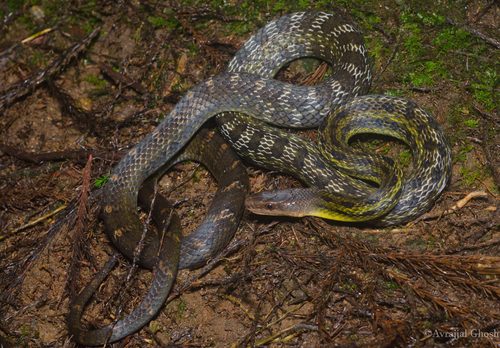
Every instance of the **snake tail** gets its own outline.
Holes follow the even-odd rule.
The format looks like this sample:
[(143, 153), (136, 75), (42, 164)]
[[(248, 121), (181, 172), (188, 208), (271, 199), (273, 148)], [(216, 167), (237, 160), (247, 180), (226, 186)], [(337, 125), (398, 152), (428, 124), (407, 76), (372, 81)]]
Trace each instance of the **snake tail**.
[(180, 241), (182, 237), (180, 220), (176, 214), (171, 214), (173, 209), (169, 202), (161, 195), (155, 195), (154, 186), (157, 178), (151, 178), (142, 185), (138, 198), (141, 206), (148, 212), (150, 203), (154, 198), (155, 202), (152, 213), (159, 231), (166, 232), (162, 241), (163, 247), (160, 252), (159, 259), (168, 264), (168, 267), (155, 266), (155, 276), (147, 295), (138, 307), (130, 314), (115, 323), (100, 329), (86, 331), (81, 327), (80, 320), (85, 305), (90, 298), (116, 263), (116, 256), (112, 257), (94, 277), (78, 296), (71, 309), (68, 321), (69, 331), (77, 343), (88, 346), (96, 346), (117, 341), (133, 333), (146, 325), (162, 306), (169, 294), (177, 273), (180, 248)]
[[(80, 319), (85, 304), (113, 266), (106, 265), (80, 294), (74, 303), (68, 319), (70, 333), (78, 343), (91, 346), (104, 344), (108, 340), (114, 342), (131, 334), (147, 324), (162, 306), (168, 295), (175, 279), (178, 268), (189, 268), (201, 266), (220, 252), (232, 238), (237, 228), (244, 210), (244, 199), (249, 189), (248, 175), (237, 155), (218, 133), (202, 128), (181, 152), (143, 184), (138, 196), (138, 201), (145, 211), (149, 210), (154, 193), (154, 183), (166, 170), (176, 163), (191, 159), (204, 163), (217, 180), (219, 187), (214, 197), (214, 202), (209, 209), (203, 221), (195, 231), (181, 240), (181, 232), (180, 222), (176, 214), (170, 215), (172, 209), (167, 200), (161, 195), (156, 195), (152, 215), (158, 230), (147, 230), (142, 249), (138, 262), (141, 266), (155, 270), (155, 276), (151, 287), (142, 303), (130, 314), (113, 325), (97, 330), (86, 331), (81, 327)], [(124, 255), (133, 260), (136, 248), (140, 241), (144, 227), (135, 210), (134, 216), (142, 226), (128, 235), (129, 239), (120, 239), (123, 249), (128, 250)], [(111, 223), (116, 225), (119, 231), (127, 231), (130, 217), (124, 216), (116, 216)], [(156, 231), (163, 231), (169, 221), (168, 232), (162, 240), (162, 234)]]

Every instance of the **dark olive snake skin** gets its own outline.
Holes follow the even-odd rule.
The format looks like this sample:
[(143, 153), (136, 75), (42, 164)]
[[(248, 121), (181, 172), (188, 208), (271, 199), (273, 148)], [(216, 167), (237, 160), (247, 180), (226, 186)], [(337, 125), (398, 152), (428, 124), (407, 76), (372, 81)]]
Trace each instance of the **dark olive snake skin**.
[[(103, 345), (109, 335), (109, 342), (113, 342), (129, 335), (146, 325), (162, 306), (170, 291), (178, 269), (200, 267), (222, 250), (233, 237), (244, 210), (244, 199), (249, 189), (248, 175), (245, 168), (234, 151), (225, 143), (220, 135), (202, 128), (183, 151), (143, 184), (138, 196), (138, 202), (147, 211), (154, 196), (155, 198), (152, 215), (159, 232), (147, 230), (138, 263), (144, 267), (155, 270), (155, 277), (145, 299), (134, 311), (111, 327), (88, 331), (83, 330), (80, 324), (80, 318), (86, 303), (113, 267), (116, 259), (112, 257), (84, 289), (73, 303), (68, 320), (69, 330), (76, 342), (88, 346)], [(210, 207), (203, 221), (193, 233), (182, 239), (183, 246), (181, 249), (181, 232), (180, 221), (176, 214), (169, 218), (172, 209), (168, 201), (161, 195), (154, 195), (154, 188), (155, 180), (173, 165), (186, 160), (195, 160), (203, 163), (218, 181), (219, 187), (214, 197), (214, 203)], [(109, 231), (110, 226), (119, 226), (124, 232), (129, 234), (127, 239), (120, 240), (121, 251), (130, 259), (134, 259), (135, 248), (139, 243), (144, 227), (135, 210), (134, 216), (118, 215), (114, 221), (105, 220), (106, 227)], [(127, 230), (134, 222), (139, 229), (134, 232)], [(166, 229), (168, 219), (168, 230), (162, 239), (159, 234)]]
[(104, 345), (107, 339), (116, 340), (126, 336), (145, 325), (164, 302), (173, 284), (178, 270), (180, 247), (180, 241), (182, 237), (180, 220), (176, 213), (171, 215), (173, 209), (169, 202), (161, 195), (155, 195), (155, 187), (156, 177), (151, 177), (141, 187), (138, 197), (138, 204), (148, 212), (153, 198), (155, 203), (152, 214), (159, 231), (166, 232), (163, 241), (163, 248), (158, 256), (168, 267), (157, 267), (154, 279), (146, 297), (138, 308), (123, 320), (117, 322), (114, 327), (108, 326), (97, 330), (85, 331), (80, 324), (80, 319), (86, 303), (111, 271), (116, 263), (117, 258), (114, 254), (80, 293), (72, 305), (68, 321), (69, 330), (75, 341), (82, 345), (89, 346)]
[[(347, 221), (373, 221), (382, 225), (402, 223), (421, 213), (430, 206), (445, 186), (450, 174), (450, 151), (444, 136), (433, 118), (412, 102), (400, 98), (387, 96), (361, 96), (367, 93), (371, 83), (369, 56), (359, 31), (340, 14), (305, 12), (287, 15), (269, 23), (250, 38), (229, 65), (228, 72), (210, 78), (193, 87), (174, 108), (158, 127), (132, 149), (116, 167), (105, 189), (103, 217), (110, 237), (120, 250), (129, 256), (133, 254), (138, 239), (137, 235), (143, 228), (136, 211), (137, 193), (141, 184), (182, 148), (207, 119), (222, 113), (229, 112), (218, 117), (222, 133), (242, 155), (259, 164), (293, 174), (313, 188), (300, 190), (300, 200), (282, 201), (299, 191), (289, 190), (261, 194), (246, 199), (250, 209), (262, 213), (282, 214), (296, 216), (313, 215)], [(390, 159), (379, 155), (354, 153), (346, 144), (353, 134), (374, 132), (394, 136), (407, 142), (414, 153), (414, 169), (406, 183), (401, 172)], [(306, 56), (316, 57), (331, 63), (333, 73), (323, 82), (313, 87), (294, 86), (272, 79), (278, 70), (292, 60)], [(256, 119), (278, 126), (303, 128), (320, 126), (319, 141), (326, 148), (322, 150), (298, 137), (286, 134), (282, 139), (282, 132), (266, 125), (264, 129)], [(149, 237), (140, 260), (143, 264), (153, 265), (159, 245)], [(137, 324), (131, 332), (125, 325), (120, 325), (121, 333), (114, 334), (119, 322), (113, 330), (110, 342), (120, 339), (126, 331), (130, 333), (138, 329)], [(180, 262), (190, 259), (188, 250), (191, 245), (183, 241)], [(375, 181), (381, 187), (374, 189), (362, 180)], [(325, 159), (319, 153), (332, 151)], [(159, 268), (170, 266), (160, 260)], [(228, 220), (234, 220), (237, 214), (233, 212)], [(205, 246), (198, 244), (196, 248), (204, 250)], [(300, 205), (301, 212), (294, 211)]]

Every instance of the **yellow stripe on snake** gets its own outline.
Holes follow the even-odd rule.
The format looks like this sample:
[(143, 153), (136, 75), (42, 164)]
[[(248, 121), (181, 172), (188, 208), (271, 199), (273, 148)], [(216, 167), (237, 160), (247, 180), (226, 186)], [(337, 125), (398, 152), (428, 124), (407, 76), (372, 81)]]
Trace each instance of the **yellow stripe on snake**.
[[(138, 191), (143, 182), (179, 152), (206, 120), (216, 115), (221, 132), (241, 156), (266, 167), (295, 175), (311, 188), (261, 192), (246, 199), (246, 205), (254, 212), (265, 214), (299, 216), (312, 215), (344, 221), (367, 221), (380, 225), (398, 224), (411, 220), (429, 208), (446, 185), (450, 175), (450, 149), (436, 121), (424, 110), (411, 101), (391, 96), (365, 96), (371, 84), (369, 55), (360, 32), (340, 13), (301, 12), (284, 16), (270, 22), (251, 37), (231, 61), (227, 72), (210, 78), (194, 86), (172, 110), (157, 128), (133, 148), (115, 168), (104, 194), (104, 220), (109, 236), (122, 252), (132, 258), (143, 228), (136, 209)], [(200, 264), (221, 248), (214, 248), (209, 239), (204, 243), (189, 241), (182, 242), (180, 255), (165, 261), (160, 258), (156, 267), (154, 306), (148, 301), (113, 327), (89, 333), (80, 330), (78, 322), (81, 311), (70, 315), (77, 341), (84, 344), (100, 344), (108, 334), (113, 342), (140, 328), (161, 307), (175, 274), (173, 263), (193, 258)], [(413, 151), (413, 171), (406, 180), (392, 160), (384, 156), (353, 151), (348, 145), (349, 138), (358, 133), (376, 133), (393, 136), (406, 142)], [(331, 63), (332, 73), (324, 82), (312, 87), (294, 86), (271, 78), (286, 64), (301, 57), (315, 57)], [(319, 147), (270, 125), (300, 128), (318, 127)], [(240, 214), (227, 209), (212, 216), (213, 220), (221, 225), (232, 223), (232, 227), (222, 233), (232, 236)], [(142, 261), (150, 265), (155, 262), (160, 242), (148, 237)], [(159, 291), (162, 279), (157, 274), (169, 274), (165, 292)], [(82, 298), (76, 301), (82, 309), (86, 299)], [(376, 182), (380, 187), (369, 186), (366, 181)], [(229, 185), (225, 190), (230, 191), (234, 188)], [(214, 201), (212, 208), (221, 203)], [(235, 194), (232, 199), (243, 198)], [(189, 252), (194, 243), (195, 251)]]

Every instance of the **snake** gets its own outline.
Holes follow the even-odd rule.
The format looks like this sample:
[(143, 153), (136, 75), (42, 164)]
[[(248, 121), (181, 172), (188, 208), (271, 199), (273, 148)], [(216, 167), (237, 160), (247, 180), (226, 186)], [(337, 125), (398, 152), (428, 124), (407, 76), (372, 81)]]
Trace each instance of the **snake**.
[[(81, 292), (73, 302), (68, 319), (69, 331), (77, 343), (87, 346), (96, 346), (119, 340), (142, 328), (163, 305), (172, 287), (178, 269), (199, 267), (218, 254), (232, 238), (237, 228), (244, 209), (244, 199), (249, 190), (249, 183), (247, 171), (234, 151), (219, 134), (206, 128), (202, 128), (183, 150), (143, 183), (137, 198), (138, 202), (147, 213), (149, 209), (158, 229), (147, 229), (143, 242), (143, 248), (136, 262), (142, 266), (155, 271), (154, 279), (146, 296), (139, 306), (130, 314), (116, 323), (97, 330), (86, 330), (82, 328), (80, 320), (86, 303), (115, 265), (116, 257), (112, 256)], [(182, 237), (179, 217), (175, 214), (168, 200), (155, 192), (155, 183), (165, 172), (175, 164), (188, 160), (193, 160), (203, 163), (216, 179), (219, 186), (203, 221), (189, 236)], [(133, 219), (123, 214), (115, 221), (104, 220), (107, 230), (119, 225), (123, 228), (130, 228), (130, 224), (136, 223), (134, 234), (121, 250), (130, 260), (134, 259), (144, 228), (136, 212)], [(152, 210), (150, 202), (154, 200)], [(181, 238), (185, 246), (181, 247)]]
[[(360, 30), (340, 10), (334, 13), (302, 12), (285, 15), (268, 23), (247, 40), (231, 61), (226, 72), (210, 77), (191, 88), (158, 126), (134, 147), (118, 164), (105, 187), (103, 203), (103, 217), (109, 237), (126, 256), (133, 255), (143, 226), (137, 214), (137, 194), (142, 183), (172, 159), (188, 142), (206, 121), (215, 116), (221, 133), (242, 157), (265, 167), (294, 175), (310, 188), (263, 191), (246, 198), (245, 203), (250, 210), (259, 214), (297, 216), (316, 216), (343, 221), (367, 222), (384, 226), (409, 221), (429, 208), (445, 187), (451, 172), (451, 150), (442, 131), (432, 116), (413, 102), (397, 96), (367, 95), (372, 81), (370, 58)], [(395, 137), (407, 143), (413, 152), (413, 170), (407, 178), (391, 158), (379, 154), (361, 153), (350, 148), (349, 141), (355, 134), (376, 133)], [(272, 78), (288, 63), (303, 57), (315, 57), (331, 64), (331, 75), (315, 86), (296, 86)], [(193, 244), (204, 250), (203, 244), (182, 239), (179, 254), (167, 262), (158, 257), (159, 241), (147, 234), (144, 249), (139, 258), (141, 263), (173, 276), (174, 262), (199, 258), (200, 253), (190, 251)], [(113, 342), (138, 329), (136, 310), (105, 332)], [(292, 133), (284, 132), (283, 128), (307, 128), (318, 127), (318, 144), (313, 144)], [(228, 221), (236, 221), (240, 213), (214, 212), (214, 222), (226, 216)], [(155, 314), (158, 308), (145, 306), (140, 311), (141, 323)], [(88, 332), (73, 330), (77, 341), (83, 342)], [(100, 331), (95, 341), (102, 339), (104, 334)], [(230, 183), (226, 188), (229, 193), (234, 188)], [(193, 265), (203, 263), (196, 260)]]

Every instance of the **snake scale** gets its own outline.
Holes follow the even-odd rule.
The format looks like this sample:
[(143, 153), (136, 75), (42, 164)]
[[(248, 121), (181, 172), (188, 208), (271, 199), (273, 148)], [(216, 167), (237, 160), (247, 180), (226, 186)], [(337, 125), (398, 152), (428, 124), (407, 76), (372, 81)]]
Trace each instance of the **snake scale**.
[[(147, 229), (138, 262), (143, 267), (155, 270), (155, 277), (145, 299), (131, 314), (116, 323), (113, 327), (109, 326), (97, 330), (85, 331), (79, 323), (85, 304), (113, 267), (116, 260), (112, 257), (77, 297), (72, 306), (68, 320), (69, 331), (77, 343), (88, 346), (103, 345), (109, 337), (109, 343), (118, 340), (136, 331), (147, 324), (164, 303), (171, 289), (178, 268), (195, 268), (204, 264), (222, 250), (234, 235), (244, 210), (244, 199), (249, 189), (248, 175), (245, 168), (234, 151), (227, 145), (219, 134), (202, 128), (179, 155), (168, 162), (156, 173), (144, 183), (139, 191), (138, 202), (148, 212), (153, 195), (155, 197), (152, 213), (158, 231)], [(175, 214), (170, 218), (172, 209), (168, 201), (161, 195), (154, 194), (154, 182), (173, 165), (186, 160), (195, 160), (203, 163), (215, 177), (219, 186), (214, 198), (215, 203), (211, 205), (204, 219), (198, 228), (187, 237), (183, 237), (183, 248), (180, 244), (181, 236), (179, 217)], [(112, 228), (123, 228), (124, 233), (133, 233), (129, 238), (128, 243), (119, 249), (132, 261), (144, 228), (135, 209), (134, 214), (117, 216), (116, 220), (110, 221), (105, 219), (105, 224), (108, 231)], [(134, 228), (134, 223), (136, 231), (125, 230)]]
[[(449, 179), (451, 162), (449, 146), (436, 121), (424, 110), (411, 101), (391, 96), (365, 96), (371, 84), (369, 55), (360, 32), (339, 10), (336, 14), (304, 12), (287, 15), (270, 22), (252, 36), (238, 52), (229, 65), (227, 72), (212, 77), (194, 86), (155, 129), (131, 150), (116, 167), (105, 188), (103, 216), (109, 236), (122, 252), (129, 257), (133, 255), (143, 227), (136, 210), (137, 194), (142, 183), (178, 153), (206, 120), (216, 115), (221, 132), (241, 156), (266, 167), (295, 175), (311, 188), (261, 192), (246, 199), (247, 208), (261, 214), (301, 216), (312, 215), (345, 221), (367, 221), (380, 225), (398, 224), (412, 219), (430, 207)], [(173, 246), (163, 245), (162, 256), (166, 248), (172, 248), (173, 254), (167, 262), (156, 256), (160, 243), (158, 238), (148, 231), (145, 246), (139, 260), (141, 264), (152, 268), (157, 259), (155, 282), (167, 284), (153, 306), (145, 303), (112, 328), (85, 332), (80, 328), (79, 319), (83, 306), (93, 290), (86, 289), (76, 302), (78, 309), (70, 314), (70, 330), (79, 344), (102, 344), (109, 333), (111, 343), (135, 331), (154, 315), (167, 295), (177, 266), (173, 264), (180, 260), (181, 266), (195, 267), (203, 263), (199, 257), (215, 249), (209, 238), (206, 242), (183, 240), (178, 257)], [(348, 146), (348, 139), (358, 133), (376, 133), (393, 136), (406, 142), (413, 151), (414, 160), (412, 173), (406, 179), (391, 159), (380, 155), (357, 153)], [(294, 86), (271, 78), (290, 61), (306, 56), (319, 58), (331, 64), (332, 72), (322, 83), (312, 87)], [(293, 134), (285, 133), (274, 126), (301, 128), (318, 127), (318, 147)], [(235, 222), (242, 213), (221, 210), (212, 214), (215, 221)], [(226, 187), (228, 193), (236, 189), (245, 190), (242, 180)], [(375, 182), (379, 187), (374, 187), (366, 182)], [(165, 275), (166, 280), (158, 280), (159, 275)], [(221, 204), (214, 199), (213, 207)]]

